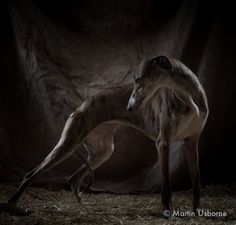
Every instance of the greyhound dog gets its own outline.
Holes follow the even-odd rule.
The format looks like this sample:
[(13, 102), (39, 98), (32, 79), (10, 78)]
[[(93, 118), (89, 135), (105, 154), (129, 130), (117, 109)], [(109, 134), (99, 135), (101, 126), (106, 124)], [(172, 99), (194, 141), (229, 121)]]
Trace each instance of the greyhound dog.
[[(44, 161), (34, 169), (26, 174), (15, 194), (11, 197), (7, 203), (2, 204), (3, 210), (9, 213), (18, 213), (16, 205), (20, 197), (35, 177), (50, 169), (75, 153), (79, 146), (94, 129), (103, 123), (109, 122), (123, 124), (136, 128), (156, 143), (157, 151), (161, 174), (161, 200), (165, 210), (169, 210), (171, 216), (172, 212), (171, 191), (169, 177), (169, 147), (171, 143), (182, 140), (185, 149), (186, 157), (188, 162), (193, 188), (193, 209), (196, 213), (200, 203), (200, 180), (198, 156), (198, 141), (207, 119), (208, 115), (208, 109), (207, 98), (204, 89), (195, 75), (182, 63), (176, 59), (160, 56), (142, 61), (137, 72), (134, 77), (134, 85), (130, 84), (106, 89), (100, 93), (93, 96), (84, 101), (69, 117), (66, 123), (58, 143)], [(86, 148), (91, 153), (87, 163), (93, 170), (102, 164), (112, 153), (114, 147), (112, 143), (106, 151), (100, 152), (93, 148)], [(80, 200), (80, 187), (81, 181), (89, 174), (89, 170), (85, 165), (70, 177), (69, 182), (78, 200)], [(25, 211), (20, 214), (28, 214)]]

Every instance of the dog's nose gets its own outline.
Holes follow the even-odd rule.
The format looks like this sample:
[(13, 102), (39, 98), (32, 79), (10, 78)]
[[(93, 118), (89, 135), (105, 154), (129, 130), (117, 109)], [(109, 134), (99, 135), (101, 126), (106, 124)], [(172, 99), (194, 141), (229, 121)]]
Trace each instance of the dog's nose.
[(127, 107), (128, 112), (129, 111), (133, 111), (133, 107), (129, 104)]

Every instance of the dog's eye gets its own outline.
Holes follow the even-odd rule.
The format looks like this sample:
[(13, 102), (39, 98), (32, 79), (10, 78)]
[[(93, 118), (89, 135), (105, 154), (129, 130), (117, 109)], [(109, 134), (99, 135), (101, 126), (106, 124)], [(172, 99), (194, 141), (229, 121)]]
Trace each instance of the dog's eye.
[(135, 77), (134, 80), (136, 84), (140, 84), (140, 78), (139, 77)]

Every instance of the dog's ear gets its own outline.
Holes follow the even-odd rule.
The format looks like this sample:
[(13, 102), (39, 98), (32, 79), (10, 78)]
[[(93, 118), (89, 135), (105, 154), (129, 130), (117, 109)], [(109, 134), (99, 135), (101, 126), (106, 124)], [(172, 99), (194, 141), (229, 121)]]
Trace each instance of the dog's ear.
[(165, 56), (157, 56), (159, 57), (155, 57), (152, 59), (154, 63), (155, 63), (161, 67), (167, 70), (172, 70), (173, 68), (170, 60)]

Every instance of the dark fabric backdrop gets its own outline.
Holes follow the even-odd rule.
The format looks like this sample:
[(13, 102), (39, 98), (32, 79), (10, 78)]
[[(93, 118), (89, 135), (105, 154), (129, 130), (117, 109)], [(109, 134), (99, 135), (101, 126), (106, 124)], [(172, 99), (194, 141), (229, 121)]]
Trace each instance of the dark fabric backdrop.
[[(235, 99), (236, 95), (235, 86), (235, 27), (233, 23), (234, 16), (230, 5), (225, 2), (219, 5), (204, 1), (171, 1), (139, 0), (135, 1), (117, 0), (112, 1), (104, 0), (58, 1), (20, 0), (1, 3), (0, 68), (0, 182), (12, 182), (19, 181), (27, 171), (39, 164), (57, 142), (67, 117), (84, 99), (109, 86), (126, 84), (131, 81), (131, 73), (142, 59), (156, 55), (166, 55), (181, 59), (192, 71), (196, 73), (206, 89), (209, 102), (210, 114), (200, 145), (200, 161), (203, 183), (235, 181)], [(132, 128), (120, 126), (115, 136), (115, 152), (111, 159), (96, 171), (94, 189), (117, 192), (156, 191), (160, 188), (156, 151), (154, 143)], [(172, 147), (173, 167), (171, 174), (174, 188), (184, 188), (189, 186), (189, 178), (186, 164), (180, 145)], [(71, 174), (82, 163), (74, 156), (37, 179), (43, 181), (57, 181)], [(110, 125), (104, 125), (99, 132), (102, 138), (111, 133)]]

